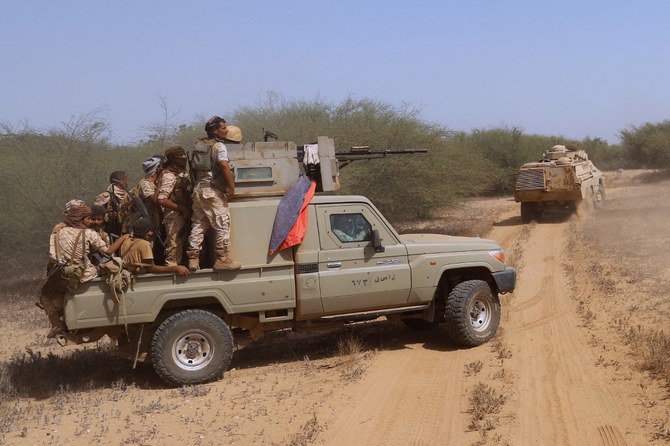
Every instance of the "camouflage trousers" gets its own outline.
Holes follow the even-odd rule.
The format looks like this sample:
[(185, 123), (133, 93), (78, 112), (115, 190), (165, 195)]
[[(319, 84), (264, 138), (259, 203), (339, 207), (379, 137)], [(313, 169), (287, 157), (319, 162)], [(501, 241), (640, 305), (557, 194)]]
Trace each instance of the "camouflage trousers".
[(169, 265), (174, 265), (181, 264), (183, 251), (184, 242), (186, 237), (184, 233), (184, 228), (187, 223), (187, 219), (182, 216), (178, 211), (169, 211), (165, 214), (163, 222), (166, 234), (165, 249), (165, 262)]
[(225, 195), (221, 191), (208, 187), (197, 187), (193, 193), (192, 222), (192, 227), (188, 242), (188, 251), (200, 251), (206, 233), (211, 227), (215, 234), (215, 249), (223, 249), (228, 247), (230, 238), (230, 216), (227, 201)]

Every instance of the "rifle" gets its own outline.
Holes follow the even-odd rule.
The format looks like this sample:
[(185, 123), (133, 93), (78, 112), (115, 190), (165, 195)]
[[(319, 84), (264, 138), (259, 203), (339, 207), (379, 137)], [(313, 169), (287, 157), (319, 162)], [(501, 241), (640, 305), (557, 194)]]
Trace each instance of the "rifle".
[(120, 237), (122, 230), (121, 223), (119, 222), (119, 218), (118, 199), (115, 193), (115, 186), (112, 182), (111, 186), (112, 186), (110, 194), (110, 202), (107, 206), (111, 205), (113, 218), (108, 218), (105, 224), (105, 231), (110, 235), (110, 242)]
[(133, 205), (137, 211), (141, 214), (141, 217), (146, 219), (151, 222), (152, 229), (156, 235), (155, 239), (156, 238), (159, 242), (161, 246), (165, 249), (165, 244), (160, 235), (159, 228), (155, 228), (154, 222), (149, 213), (144, 203), (140, 197), (134, 196), (132, 199)]

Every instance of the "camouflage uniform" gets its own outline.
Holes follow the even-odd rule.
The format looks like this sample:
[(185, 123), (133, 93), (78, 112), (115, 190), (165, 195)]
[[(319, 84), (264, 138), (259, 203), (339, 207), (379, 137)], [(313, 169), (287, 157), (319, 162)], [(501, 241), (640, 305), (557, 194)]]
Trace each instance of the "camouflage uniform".
[(127, 207), (127, 204), (131, 199), (127, 191), (116, 185), (110, 184), (107, 189), (96, 197), (93, 204), (104, 207), (106, 211), (105, 220), (105, 228), (107, 232), (112, 233), (118, 236), (124, 233), (128, 233), (129, 225), (129, 216), (124, 214), (123, 208)]
[[(104, 254), (108, 246), (96, 231), (89, 229), (82, 229), (64, 226), (52, 233), (50, 240), (48, 273), (52, 274), (52, 266), (61, 261), (67, 261), (73, 263), (85, 264), (84, 272), (79, 281), (83, 283), (89, 281), (98, 276), (98, 272), (95, 266), (88, 257), (93, 252), (100, 252)], [(48, 337), (54, 337), (57, 332), (66, 328), (61, 318), (64, 310), (64, 296), (61, 290), (52, 289), (48, 282), (41, 287), (40, 302), (53, 327)]]
[[(85, 256), (88, 257), (93, 252), (105, 253), (109, 246), (101, 237), (99, 233), (91, 229), (83, 229), (84, 233), (83, 236), (85, 240), (84, 245), (85, 252), (82, 254), (82, 243), (81, 239), (75, 244), (77, 236), (82, 229), (79, 229), (66, 226), (50, 236), (50, 248), (49, 252), (50, 260), (54, 261), (63, 260), (81, 259)], [(79, 282), (83, 283), (89, 281), (98, 276), (98, 272), (94, 264), (87, 260), (84, 274)], [(60, 255), (60, 260), (56, 255), (56, 241), (58, 241), (58, 247)]]
[[(176, 265), (180, 263), (182, 259), (183, 244), (185, 239), (184, 229), (188, 222), (188, 219), (177, 211), (163, 207), (163, 224), (165, 228), (167, 239), (165, 243), (165, 260), (168, 265)], [(171, 170), (167, 170), (163, 172), (158, 185), (158, 200), (169, 199), (179, 205), (188, 206), (189, 178), (185, 172), (175, 172)]]
[[(212, 170), (206, 171), (196, 171), (195, 178), (196, 179), (193, 192), (193, 204), (192, 227), (188, 242), (188, 251), (199, 251), (203, 243), (205, 233), (212, 227), (215, 234), (215, 249), (220, 250), (228, 250), (230, 238), (230, 217), (227, 200), (221, 184), (222, 178), (215, 179)], [(213, 165), (222, 160), (228, 161), (227, 150), (223, 143), (215, 140), (199, 140), (196, 144), (212, 144), (211, 155)]]

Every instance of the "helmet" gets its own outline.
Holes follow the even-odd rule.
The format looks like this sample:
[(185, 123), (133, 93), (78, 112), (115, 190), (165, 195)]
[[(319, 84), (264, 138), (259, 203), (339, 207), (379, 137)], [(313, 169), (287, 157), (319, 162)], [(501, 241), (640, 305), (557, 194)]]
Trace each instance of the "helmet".
[(242, 139), (242, 133), (240, 128), (236, 126), (232, 125), (227, 125), (227, 129), (228, 131), (225, 138), (227, 140), (235, 142), (240, 142)]

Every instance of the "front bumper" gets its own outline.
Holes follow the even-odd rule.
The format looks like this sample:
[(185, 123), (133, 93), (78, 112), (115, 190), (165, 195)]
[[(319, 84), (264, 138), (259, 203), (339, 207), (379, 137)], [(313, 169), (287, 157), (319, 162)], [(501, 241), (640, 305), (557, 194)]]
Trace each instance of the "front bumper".
[(516, 270), (512, 267), (507, 267), (504, 271), (492, 273), (494, 279), (500, 293), (512, 292), (515, 288), (516, 284)]

